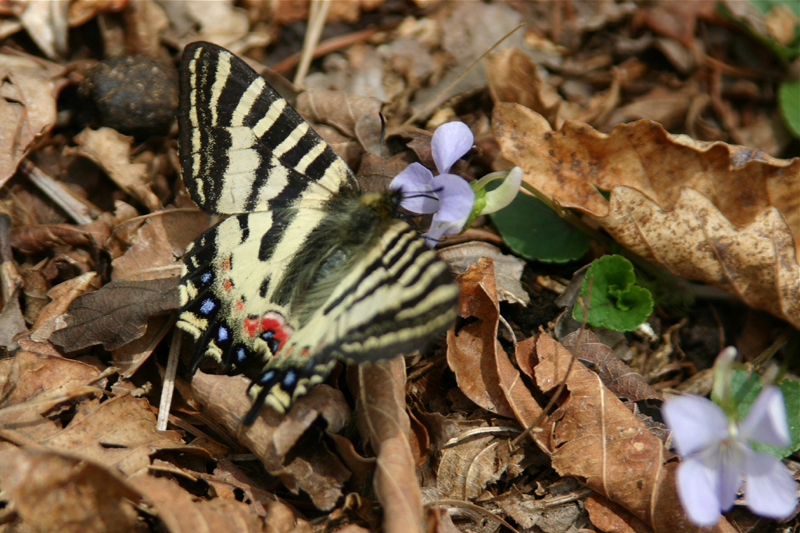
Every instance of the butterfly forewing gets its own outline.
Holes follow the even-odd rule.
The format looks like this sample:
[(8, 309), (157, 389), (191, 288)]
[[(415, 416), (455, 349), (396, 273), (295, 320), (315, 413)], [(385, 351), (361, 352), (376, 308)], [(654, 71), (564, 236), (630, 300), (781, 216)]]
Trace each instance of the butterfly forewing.
[(181, 68), (181, 96), (179, 113), (181, 160), (186, 186), (193, 200), (206, 211), (225, 214), (258, 211), (279, 207), (307, 206), (311, 207), (324, 205), (332, 193), (348, 196), (357, 195), (359, 189), (353, 174), (344, 162), (274, 90), (266, 81), (242, 61), (226, 50), (212, 44), (200, 42), (185, 47)]
[(253, 382), (250, 392), (255, 401), (243, 423), (252, 423), (264, 403), (284, 412), (296, 398), (326, 378), (336, 360), (360, 363), (391, 357), (420, 347), (453, 323), (458, 290), (446, 266), (407, 223), (390, 217), (399, 203), (399, 192), (362, 195), (351, 171), (337, 155), (263, 79), (230, 52), (210, 43), (194, 43), (185, 49), (181, 68), (180, 151), (183, 178), (193, 199), (203, 210), (232, 215), (205, 233), (186, 249), (181, 287), (182, 304), (177, 325), (194, 336), (196, 345), (192, 371), (204, 357), (214, 359), (224, 371), (245, 373)]

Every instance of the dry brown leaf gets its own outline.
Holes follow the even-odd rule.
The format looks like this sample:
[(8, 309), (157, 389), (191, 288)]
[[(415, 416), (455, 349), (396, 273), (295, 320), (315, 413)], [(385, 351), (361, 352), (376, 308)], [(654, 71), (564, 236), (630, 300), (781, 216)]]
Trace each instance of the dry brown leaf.
[(163, 478), (157, 478), (147, 475), (135, 476), (130, 481), (154, 506), (157, 514), (170, 533), (219, 532), (259, 533), (263, 531), (258, 517), (251, 513), (248, 505), (240, 501), (218, 498), (208, 501), (196, 501), (192, 495), (174, 481)]
[(0, 242), (1, 254), (0, 273), (0, 296), (2, 300), (2, 309), (0, 313), (0, 345), (9, 350), (14, 350), (18, 348), (17, 335), (27, 331), (27, 325), (20, 306), (20, 289), (27, 288), (19, 272), (9, 245), (9, 240), (7, 231), (8, 225), (8, 217), (1, 217), (0, 223), (4, 229), (0, 229)]
[(457, 274), (465, 272), (482, 257), (492, 258), (494, 265), (494, 275), (498, 301), (506, 301), (526, 305), (530, 303), (530, 297), (521, 284), (521, 278), (526, 262), (510, 254), (503, 254), (499, 248), (488, 243), (482, 242), (469, 242), (446, 247), (440, 251), (440, 256), (449, 264), (452, 271)]
[[(147, 469), (151, 463), (150, 455), (162, 449), (173, 449), (182, 450), (192, 447), (183, 443), (179, 432), (171, 430), (159, 432), (156, 428), (156, 417), (150, 408), (149, 402), (144, 398), (135, 398), (130, 395), (123, 395), (101, 403), (93, 399), (79, 404), (75, 416), (63, 430), (51, 436), (37, 441), (41, 445), (70, 452), (74, 454), (117, 469), (128, 475)], [(19, 433), (24, 435), (27, 428), (19, 428)]]
[(152, 316), (172, 311), (179, 308), (178, 277), (143, 281), (135, 281), (121, 280), (108, 283), (98, 291), (80, 296), (71, 303), (65, 316), (67, 327), (56, 331), (50, 337), (51, 342), (62, 346), (66, 352), (76, 351), (93, 345), (101, 344), (108, 350), (114, 350), (144, 335), (148, 319)]
[[(92, 392), (98, 395), (105, 385), (105, 380), (98, 381), (99, 371), (94, 367), (80, 361), (65, 359), (61, 357), (43, 356), (24, 350), (18, 352), (13, 358), (0, 360), (0, 397), (3, 401), (0, 405), (0, 426), (5, 427), (25, 426), (24, 433), (25, 437), (37, 441), (57, 434), (61, 429), (57, 423), (40, 415), (59, 404), (68, 402), (76, 396)], [(86, 388), (92, 384), (97, 388)]]
[(38, 58), (16, 55), (0, 54), (0, 122), (3, 126), (0, 130), (0, 187), (4, 185), (16, 171), (18, 165), (33, 142), (52, 128), (55, 123), (57, 113), (56, 100), (61, 89), (66, 85), (67, 81), (63, 76), (64, 67)]
[(51, 59), (56, 59), (65, 54), (67, 50), (67, 19), (68, 3), (57, 0), (41, 0), (43, 1), (27, 2), (19, 17), (28, 34), (42, 51)]
[(159, 212), (157, 216), (150, 217), (136, 232), (134, 244), (121, 256), (112, 261), (112, 279), (145, 280), (174, 277), (180, 274), (182, 264), (179, 259), (183, 256), (186, 246), (197, 238), (208, 226), (209, 216), (199, 210), (193, 212), (167, 210)]
[[(519, 105), (499, 103), (495, 108), (493, 126), (505, 158), (524, 169), (526, 182), (559, 204), (590, 216), (622, 245), (679, 276), (708, 283), (735, 294), (746, 303), (800, 326), (800, 266), (797, 261), (800, 233), (800, 159), (779, 160), (745, 147), (696, 141), (681, 135), (669, 135), (658, 124), (643, 121), (615, 127), (608, 136), (578, 122), (567, 122), (559, 132), (553, 132), (544, 117)], [(608, 201), (599, 190), (611, 191)]]
[(643, 522), (628, 512), (622, 507), (612, 502), (596, 493), (592, 493), (584, 502), (586, 511), (588, 512), (590, 519), (594, 525), (604, 532), (623, 533), (649, 533), (653, 530)]
[(284, 464), (287, 454), (295, 445), (304, 432), (321, 416), (326, 420), (328, 432), (338, 432), (349, 418), (349, 408), (340, 391), (323, 384), (312, 388), (310, 393), (300, 398), (286, 415), (282, 415), (267, 407), (263, 408), (253, 425), (245, 429), (240, 422), (253, 403), (246, 391), (250, 381), (242, 376), (221, 376), (197, 372), (193, 377), (191, 385), (194, 398), (204, 405), (208, 414), (224, 427), (257, 456), (271, 474), (278, 476), (287, 488), (295, 492), (306, 491), (319, 509), (332, 510), (342, 493), (342, 487), (350, 475), (337, 456), (320, 446), (316, 449), (297, 448), (290, 463)]
[(68, 21), (70, 27), (74, 27), (81, 26), (97, 16), (101, 13), (113, 13), (122, 10), (128, 2), (128, 0), (77, 0), (69, 2)]
[(46, 342), (58, 326), (58, 318), (65, 312), (72, 301), (87, 290), (97, 275), (93, 270), (74, 278), (70, 279), (54, 287), (48, 291), (47, 296), (52, 299), (40, 312), (35, 323), (31, 329), (31, 339), (37, 342)]
[(359, 365), (357, 369), (359, 385), (357, 399), (358, 421), (362, 436), (367, 440), (377, 456), (373, 485), (383, 509), (384, 518), (382, 529), (388, 533), (422, 533), (423, 515), (421, 489), (415, 472), (416, 462), (410, 446), (410, 421), (406, 412), (405, 391), (406, 376), (404, 359), (400, 356), (368, 365)]
[(559, 127), (558, 114), (562, 102), (561, 98), (552, 86), (543, 82), (539, 74), (538, 67), (528, 54), (523, 53), (519, 48), (514, 47), (503, 49), (489, 54), (484, 61), (490, 94), (494, 103), (505, 102), (518, 103), (543, 115), (553, 128)]
[(25, 254), (32, 254), (51, 249), (58, 246), (66, 246), (85, 247), (91, 244), (88, 233), (79, 226), (68, 224), (53, 224), (49, 225), (24, 226), (12, 228), (11, 243), (14, 248)]
[(112, 351), (113, 366), (117, 367), (119, 375), (126, 379), (130, 378), (149, 357), (164, 337), (172, 330), (174, 316), (166, 316), (153, 316), (148, 319), (144, 335)]
[(233, 44), (238, 42), (240, 47), (248, 32), (249, 24), (246, 13), (234, 5), (233, 0), (225, 0), (213, 2), (186, 2), (183, 8), (187, 11), (192, 24), (199, 26), (199, 31), (191, 33), (183, 44), (198, 40), (210, 41), (226, 47), (235, 53), (242, 54)]
[[(311, 90), (299, 94), (297, 98), (296, 109), (313, 123), (322, 123), (334, 126), (349, 138), (358, 138), (361, 142), (363, 148), (371, 153), (375, 153), (374, 146), (380, 138), (381, 125), (379, 115), (381, 108), (381, 103), (377, 98), (355, 95), (350, 95), (341, 91)], [(379, 148), (376, 154), (381, 154)]]
[[(504, 350), (499, 347), (496, 353), (496, 362), (500, 385), (516, 418), (524, 428), (533, 425), (544, 412), (523, 380), (519, 371), (513, 364)], [(517, 343), (517, 354), (528, 346), (532, 348), (533, 338)]]
[[(722, 516), (716, 527), (710, 530), (693, 526), (684, 515), (675, 486), (676, 461), (669, 461), (662, 442), (649, 431), (603, 384), (599, 377), (576, 360), (566, 380), (565, 394), (560, 401), (558, 409), (545, 425), (551, 439), (548, 452), (551, 456), (553, 468), (562, 476), (575, 476), (595, 491), (626, 508), (631, 513), (651, 526), (656, 533), (707, 531), (732, 532), (730, 524)], [(564, 378), (573, 356), (566, 349), (544, 332), (537, 337), (536, 352), (539, 362), (535, 368), (536, 384), (546, 393), (553, 393)]]
[(23, 527), (14, 530), (49, 531), (63, 533), (98, 533), (134, 531), (137, 517), (133, 504), (139, 503), (142, 498), (138, 491), (122, 479), (114, 470), (77, 457), (51, 450), (12, 448), (0, 451), (0, 481), (5, 496), (13, 502), (13, 509), (20, 516)]
[(73, 138), (78, 147), (67, 150), (68, 155), (77, 155), (85, 157), (91, 160), (106, 172), (109, 177), (121, 188), (144, 205), (152, 212), (159, 211), (162, 207), (160, 201), (150, 188), (148, 168), (144, 163), (130, 163), (131, 146), (133, 138), (122, 134), (110, 128), (104, 127), (96, 130), (87, 128)]
[(440, 457), (436, 480), (438, 493), (441, 498), (461, 500), (472, 500), (479, 496), (485, 489), (487, 484), (497, 481), (505, 471), (507, 464), (502, 459), (502, 447), (508, 449), (510, 443), (506, 440), (500, 440), (490, 436), (483, 436), (460, 443), (444, 450)]
[(601, 342), (599, 338), (590, 330), (572, 332), (561, 340), (561, 344), (571, 352), (575, 357), (597, 373), (600, 377), (604, 385), (618, 397), (634, 401), (638, 401), (648, 399), (663, 400), (662, 396), (646, 382), (642, 375), (634, 371), (626, 364), (617, 357), (611, 348)]
[(496, 338), (499, 318), (499, 310), (495, 285), (492, 259), (483, 258), (460, 277), (460, 285), (459, 314), (462, 318), (472, 320), (456, 331), (454, 327), (449, 330), (447, 336), (447, 360), (456, 377), (459, 388), (471, 400), (481, 407), (502, 416), (513, 418), (514, 412), (508, 402), (501, 387), (496, 363), (498, 350), (502, 350)]

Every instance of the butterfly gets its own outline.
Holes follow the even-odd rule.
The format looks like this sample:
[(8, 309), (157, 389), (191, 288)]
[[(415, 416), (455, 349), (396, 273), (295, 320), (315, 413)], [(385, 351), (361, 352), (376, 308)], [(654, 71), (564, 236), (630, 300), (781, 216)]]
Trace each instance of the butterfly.
[(275, 90), (242, 60), (225, 49), (207, 42), (194, 42), (185, 48), (180, 69), (179, 150), (182, 176), (191, 199), (204, 211), (230, 216), (201, 235), (186, 251), (180, 285), (181, 305), (177, 325), (195, 339), (195, 351), (190, 365), (193, 373), (204, 358), (213, 358), (224, 372), (245, 374), (251, 381), (248, 391), (254, 402), (242, 422), (249, 426), (265, 404), (284, 413), (297, 398), (327, 378), (337, 360), (358, 364), (380, 360), (418, 349), (446, 330), (455, 319), (459, 291), (446, 264), (398, 214), (403, 192), (363, 193), (351, 169)]

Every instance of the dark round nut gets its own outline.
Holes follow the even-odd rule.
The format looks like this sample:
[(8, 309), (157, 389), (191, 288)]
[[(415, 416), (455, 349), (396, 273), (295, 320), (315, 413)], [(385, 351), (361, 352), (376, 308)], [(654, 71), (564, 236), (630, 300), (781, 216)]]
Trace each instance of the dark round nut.
[(123, 133), (139, 136), (167, 133), (176, 116), (178, 101), (178, 77), (174, 67), (162, 63), (150, 57), (137, 55), (112, 58), (100, 62), (90, 71), (80, 87), (79, 92), (90, 101), (94, 111), (94, 121), (97, 125), (110, 127)]

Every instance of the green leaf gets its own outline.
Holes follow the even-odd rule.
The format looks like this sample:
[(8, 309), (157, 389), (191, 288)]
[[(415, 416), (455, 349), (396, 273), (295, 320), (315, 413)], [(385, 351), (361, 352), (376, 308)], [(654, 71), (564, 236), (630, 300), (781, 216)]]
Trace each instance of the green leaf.
[(563, 263), (575, 260), (581, 257), (589, 250), (590, 238), (585, 234), (561, 218), (541, 201), (521, 192), (507, 207), (489, 215), (506, 245), (516, 254), (528, 260), (549, 263)]
[(800, 80), (783, 81), (779, 86), (778, 91), (778, 100), (781, 113), (785, 123), (794, 137), (800, 139)]
[[(591, 279), (591, 294), (589, 294), (587, 321), (591, 326), (599, 326), (618, 331), (634, 331), (653, 311), (653, 300), (649, 291), (635, 284), (636, 278), (632, 263), (620, 255), (608, 255), (595, 260), (587, 271), (581, 286), (580, 296), (586, 299)], [(573, 310), (573, 317), (578, 321), (583, 321), (584, 307), (577, 303)]]
[[(792, 379), (785, 379), (778, 384), (782, 392), (790, 431), (790, 444), (784, 447), (767, 444), (756, 441), (751, 442), (752, 448), (757, 451), (767, 453), (779, 459), (789, 456), (800, 448), (800, 382)], [(750, 410), (754, 401), (762, 389), (761, 379), (758, 374), (739, 369), (734, 369), (731, 381), (731, 394), (737, 409), (739, 420), (742, 421)]]
[[(772, 50), (773, 54), (785, 61), (790, 61), (800, 54), (800, 43), (798, 43), (798, 33), (800, 30), (795, 29), (795, 35), (791, 43), (787, 46), (780, 43), (767, 33), (762, 33), (760, 29), (766, 27), (762, 18), (756, 26), (748, 17), (742, 17), (732, 12), (724, 3), (720, 2), (717, 6), (718, 11), (724, 16), (738, 25), (746, 31), (754, 38)], [(755, 0), (750, 3), (754, 5), (764, 14), (768, 12), (774, 7), (780, 4), (786, 5), (796, 14), (800, 15), (800, 8), (797, 1), (771, 0)]]

